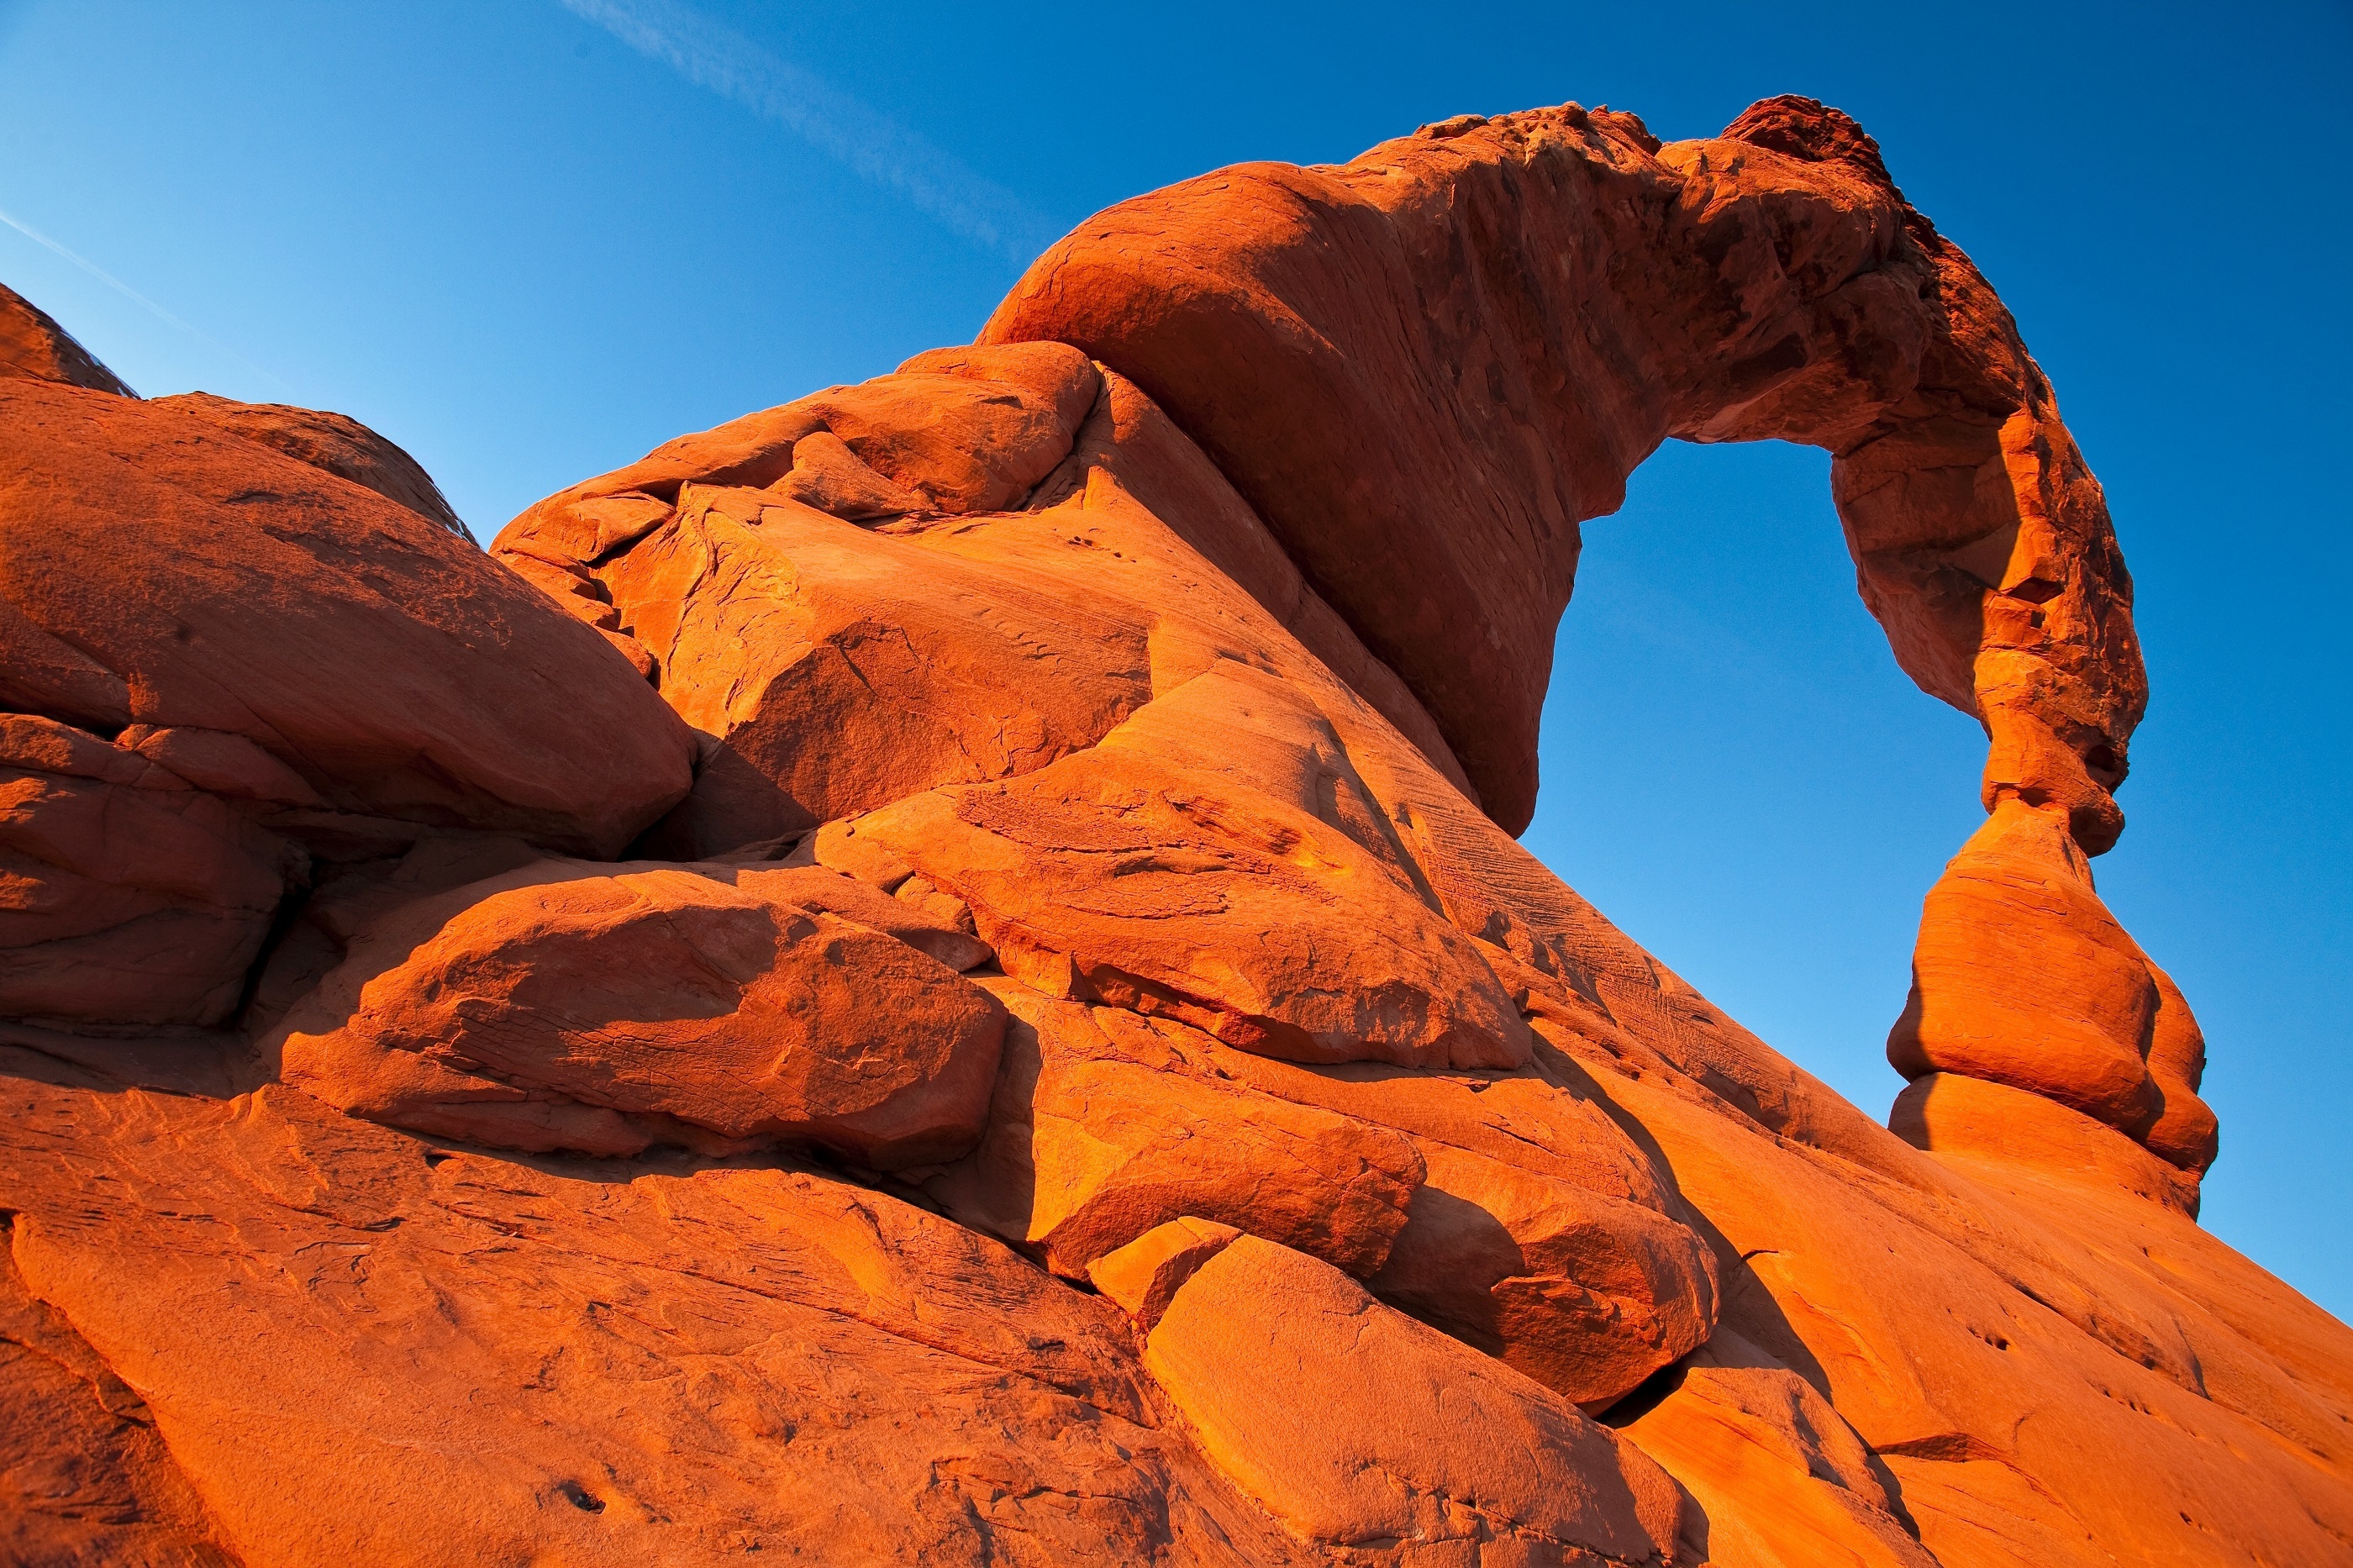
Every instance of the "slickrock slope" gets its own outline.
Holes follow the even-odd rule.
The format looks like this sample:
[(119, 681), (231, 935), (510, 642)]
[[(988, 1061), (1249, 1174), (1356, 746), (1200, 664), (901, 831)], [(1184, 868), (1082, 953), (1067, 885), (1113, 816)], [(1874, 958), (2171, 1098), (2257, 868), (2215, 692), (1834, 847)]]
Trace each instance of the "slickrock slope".
[[(2353, 1554), (2353, 1333), (2196, 1227), (2197, 1184), (2217, 1147), (2195, 1017), (2094, 889), (2145, 685), (2105, 508), (2008, 314), (1837, 111), (1783, 98), (1708, 141), (1661, 145), (1630, 116), (1569, 108), (1433, 126), (1336, 169), (1237, 168), (1113, 208), (1045, 256), (972, 345), (681, 439), (532, 507), (479, 554), (398, 448), (341, 417), (185, 397), (142, 403), (15, 295), (0, 303), (0, 1558), (36, 1563), (876, 1563), (2045, 1568), (2123, 1563), (2321, 1565)], [(1922, 687), (1985, 721), (1989, 819), (1931, 891), (1892, 1059), (1912, 1082), (1882, 1127), (1721, 1015), (1525, 853), (1536, 715), (1583, 519), (1667, 436), (1825, 445), (1863, 594)]]

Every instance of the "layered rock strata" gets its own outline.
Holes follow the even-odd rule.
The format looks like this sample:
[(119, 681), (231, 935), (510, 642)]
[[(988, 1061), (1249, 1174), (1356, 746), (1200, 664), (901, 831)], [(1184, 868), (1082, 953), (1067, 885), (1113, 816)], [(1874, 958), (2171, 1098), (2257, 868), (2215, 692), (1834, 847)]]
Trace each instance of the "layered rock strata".
[[(2353, 1544), (2353, 1335), (2195, 1226), (2196, 1182), (2215, 1147), (2195, 1020), (2092, 889), (2142, 690), (2123, 565), (2096, 489), (1991, 289), (1901, 196), (1852, 121), (1803, 100), (1773, 100), (1712, 141), (1661, 145), (1630, 116), (1569, 108), (1435, 126), (1334, 170), (1253, 164), (1112, 209), (1041, 258), (974, 345), (687, 437), (533, 506), (477, 554), (398, 448), (336, 416), (131, 395), (29, 306), (0, 300), (0, 1530), (26, 1562), (705, 1563), (760, 1551), (826, 1562), (1486, 1564), (2329, 1563)], [(1826, 445), (1864, 594), (1920, 684), (1987, 723), (1989, 821), (1934, 889), (1894, 1058), (1914, 1081), (1882, 1128), (1708, 1005), (1513, 842), (1534, 801), (1534, 721), (1582, 520), (1667, 436)]]

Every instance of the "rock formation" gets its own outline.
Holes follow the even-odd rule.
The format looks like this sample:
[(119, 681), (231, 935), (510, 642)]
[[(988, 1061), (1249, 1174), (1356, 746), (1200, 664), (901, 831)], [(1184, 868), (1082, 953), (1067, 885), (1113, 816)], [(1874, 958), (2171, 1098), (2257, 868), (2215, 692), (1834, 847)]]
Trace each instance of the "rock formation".
[[(142, 402), (16, 295), (0, 301), (0, 1556), (29, 1563), (705, 1563), (756, 1551), (827, 1563), (1902, 1565), (2327, 1564), (2353, 1550), (2353, 1333), (2196, 1227), (2197, 1183), (2216, 1150), (2195, 1018), (2094, 890), (2145, 685), (2105, 507), (2008, 313), (1836, 110), (1780, 98), (1710, 140), (1662, 145), (1630, 115), (1572, 107), (1434, 125), (1337, 168), (1245, 165), (1112, 208), (1042, 257), (972, 344), (681, 439), (532, 507), (480, 553), (413, 460), (352, 420), (197, 395)], [(1667, 437), (1823, 445), (1864, 597), (1917, 682), (1985, 723), (1987, 822), (1930, 892), (1893, 1060), (1911, 1081), (1883, 1128), (1723, 1016), (1525, 854), (1537, 714), (1583, 521)]]

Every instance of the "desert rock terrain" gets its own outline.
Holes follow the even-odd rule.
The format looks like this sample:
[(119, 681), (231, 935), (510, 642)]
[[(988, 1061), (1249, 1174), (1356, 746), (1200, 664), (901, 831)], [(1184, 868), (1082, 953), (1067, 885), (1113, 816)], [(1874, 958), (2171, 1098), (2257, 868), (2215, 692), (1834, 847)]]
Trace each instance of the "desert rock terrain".
[[(1040, 256), (971, 343), (694, 434), (536, 503), (479, 548), (419, 464), (346, 416), (195, 395), (142, 400), (28, 300), (0, 291), (0, 1561), (35, 1564), (855, 1563), (1987, 1568), (2340, 1563), (2353, 1558), (2353, 1332), (2197, 1226), (2199, 1184), (2219, 1148), (2192, 1005), (2096, 891), (2147, 685), (2107, 505), (2007, 310), (1840, 111), (1783, 97), (1705, 140), (1662, 143), (1631, 114), (1571, 106), (1432, 124), (1338, 166), (1240, 165), (1111, 207)], [(1985, 727), (1984, 821), (1928, 893), (1890, 1059), (1908, 1083), (1883, 1121), (1846, 1102), (1695, 993), (1518, 845), (1536, 805), (1536, 725), (1580, 536), (1667, 438), (1822, 447), (1862, 597), (1917, 685)]]

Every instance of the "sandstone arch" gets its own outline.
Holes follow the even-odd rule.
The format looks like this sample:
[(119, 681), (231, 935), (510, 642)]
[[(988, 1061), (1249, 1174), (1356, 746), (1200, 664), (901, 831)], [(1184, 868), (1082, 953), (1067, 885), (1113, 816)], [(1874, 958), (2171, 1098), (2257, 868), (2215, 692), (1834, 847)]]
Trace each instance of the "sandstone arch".
[(1091, 218), (1036, 263), (988, 322), (982, 342), (1069, 342), (1140, 384), (1217, 461), (1319, 591), (1429, 710), (1492, 816), (1516, 834), (1535, 809), (1536, 729), (1556, 626), (1574, 584), (1581, 522), (1621, 504), (1627, 474), (1664, 440), (1796, 440), (1832, 451), (1834, 491), (1864, 597), (1914, 680), (1988, 727), (1985, 798), (2064, 808), (2084, 850), (2104, 852), (2123, 826), (2113, 797), (2146, 697), (2126, 574), (2102, 499), (2009, 314), (1967, 257), (1905, 201), (1859, 125), (1810, 100), (1762, 101), (1716, 138), (1662, 145), (1631, 115), (1576, 106), (1442, 122), (1336, 166), (1240, 165), (1134, 199)]

